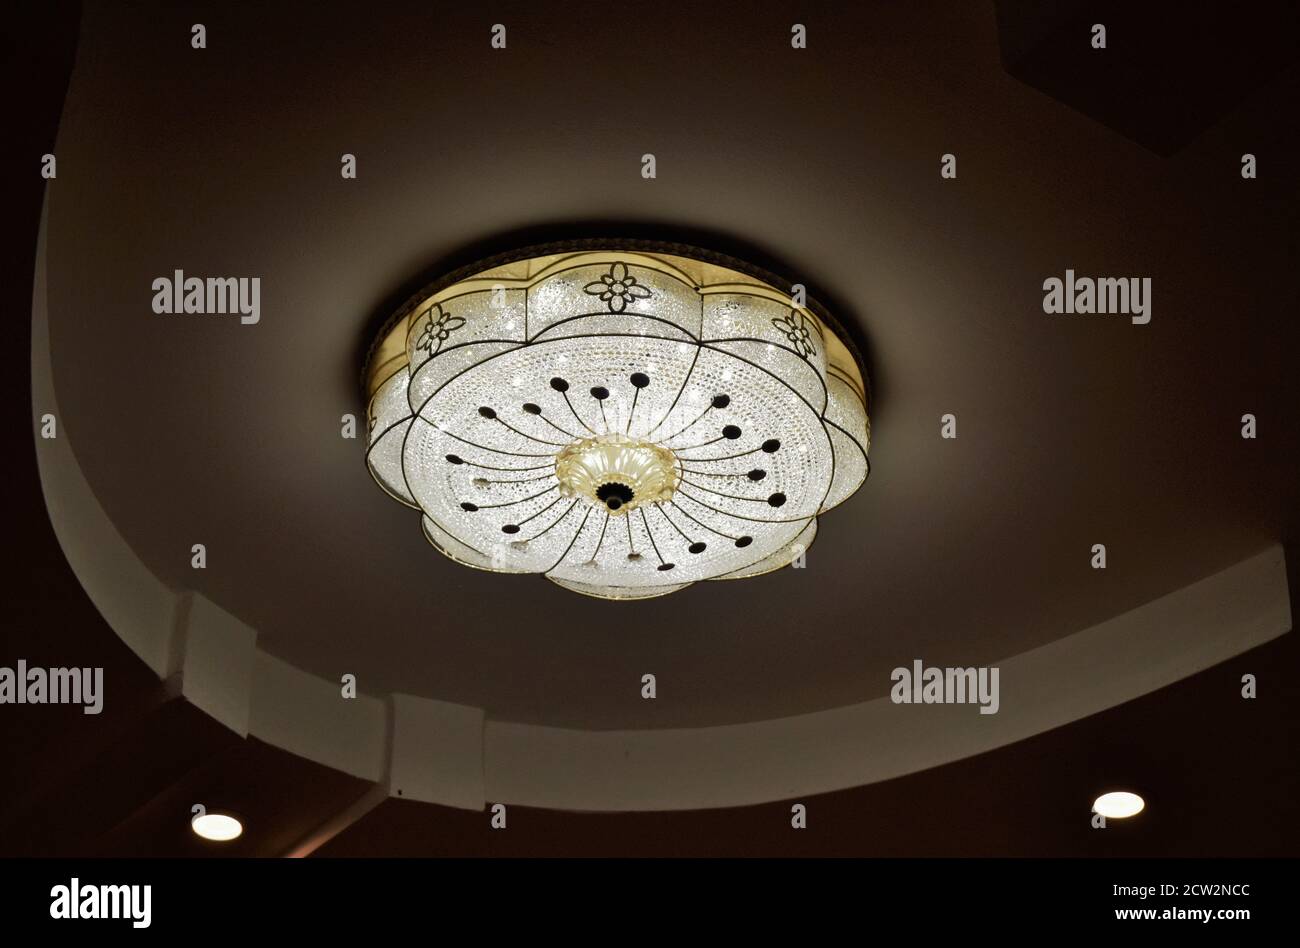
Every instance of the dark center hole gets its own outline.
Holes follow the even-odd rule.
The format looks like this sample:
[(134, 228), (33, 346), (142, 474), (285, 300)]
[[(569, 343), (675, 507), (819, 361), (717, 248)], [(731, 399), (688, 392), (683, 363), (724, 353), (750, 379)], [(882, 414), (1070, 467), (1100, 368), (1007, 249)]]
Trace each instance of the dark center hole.
[(596, 492), (596, 496), (611, 510), (616, 510), (633, 499), (634, 493), (632, 489), (624, 484), (616, 482), (607, 482), (599, 487)]

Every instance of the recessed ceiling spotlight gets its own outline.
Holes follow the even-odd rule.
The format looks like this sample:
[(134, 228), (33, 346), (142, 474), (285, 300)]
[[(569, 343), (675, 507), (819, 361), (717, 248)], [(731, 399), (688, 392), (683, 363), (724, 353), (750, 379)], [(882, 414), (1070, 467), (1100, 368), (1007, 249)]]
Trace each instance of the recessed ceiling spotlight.
[(1121, 819), (1131, 817), (1142, 811), (1146, 804), (1141, 796), (1127, 791), (1115, 791), (1105, 793), (1098, 797), (1093, 804), (1093, 812), (1109, 819)]
[(206, 839), (216, 841), (229, 841), (238, 838), (243, 832), (242, 823), (234, 817), (226, 814), (216, 813), (204, 813), (193, 818), (191, 824), (193, 831), (199, 836)]
[(823, 309), (747, 264), (701, 250), (641, 242), (587, 241), (520, 252), (454, 273), (425, 289), (394, 315), (372, 346), (365, 369), (370, 434), (367, 461), (373, 477), (390, 495), (420, 511), (424, 535), (438, 550), (463, 565), (505, 573), (539, 573), (571, 591), (609, 599), (641, 599), (677, 591), (697, 580), (747, 578), (787, 566), (812, 543), (819, 515), (853, 495), (868, 474), (869, 423), (864, 375), (855, 351)]

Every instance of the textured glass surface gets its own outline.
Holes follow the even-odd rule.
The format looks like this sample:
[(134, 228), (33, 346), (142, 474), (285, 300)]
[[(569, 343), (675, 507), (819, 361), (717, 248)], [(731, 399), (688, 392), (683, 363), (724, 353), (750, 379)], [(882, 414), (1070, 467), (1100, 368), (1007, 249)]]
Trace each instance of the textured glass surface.
[(828, 405), (824, 419), (834, 447), (835, 469), (832, 485), (822, 509), (824, 510), (837, 505), (854, 493), (866, 478), (869, 468), (865, 448), (868, 441), (866, 414), (862, 412), (860, 399), (845, 382), (832, 374), (827, 376)]
[[(422, 511), (424, 534), (436, 548), (461, 564), (494, 571), (540, 573), (574, 591), (618, 600), (662, 595), (703, 579), (743, 578), (786, 566), (812, 543), (818, 513), (847, 499), (866, 478), (869, 429), (858, 374), (844, 347), (814, 315), (751, 276), (666, 255), (603, 252), (565, 255), (485, 273), (442, 290), (415, 308), (398, 329), (408, 363), (376, 388), (371, 404), (370, 471), (383, 488)], [(649, 448), (578, 457), (557, 479), (557, 460), (597, 443), (640, 444)], [(673, 470), (647, 469), (648, 450), (659, 458)]]

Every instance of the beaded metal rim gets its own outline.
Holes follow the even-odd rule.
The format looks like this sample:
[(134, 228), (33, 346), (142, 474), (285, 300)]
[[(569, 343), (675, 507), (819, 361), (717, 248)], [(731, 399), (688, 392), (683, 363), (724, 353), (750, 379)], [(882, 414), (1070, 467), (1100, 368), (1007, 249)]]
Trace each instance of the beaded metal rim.
[[(581, 253), (597, 251), (622, 251), (673, 255), (734, 270), (788, 294), (796, 282), (729, 255), (688, 244), (634, 238), (618, 237), (614, 238), (582, 238), (527, 245), (483, 258), (438, 276), (415, 292), (387, 318), (373, 337), (362, 363), (360, 386), (367, 403), (387, 376), (379, 376), (385, 360), (376, 358), (384, 344), (422, 303), (448, 287), (494, 268), (524, 260), (566, 253)], [(864, 397), (865, 406), (870, 416), (872, 403), (871, 384), (865, 361), (857, 344), (837, 319), (817, 300), (810, 295), (806, 299), (806, 308), (830, 330), (851, 356)]]

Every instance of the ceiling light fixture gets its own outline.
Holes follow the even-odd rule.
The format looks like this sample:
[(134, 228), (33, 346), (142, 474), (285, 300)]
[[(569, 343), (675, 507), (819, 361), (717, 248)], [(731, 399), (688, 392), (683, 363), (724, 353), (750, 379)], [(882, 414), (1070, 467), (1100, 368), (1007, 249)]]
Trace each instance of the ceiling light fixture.
[(508, 573), (540, 573), (569, 590), (610, 599), (639, 599), (677, 591), (697, 580), (746, 578), (787, 566), (811, 545), (820, 515), (852, 495), (868, 474), (869, 421), (864, 373), (853, 348), (823, 309), (790, 286), (740, 261), (687, 247), (626, 241), (584, 241), (509, 254), (451, 274), (420, 292), (390, 320), (372, 346), (365, 370), (370, 432), (367, 464), (376, 481), (393, 497), (421, 511), (424, 535), (442, 553), (467, 566)]
[(202, 838), (214, 841), (231, 841), (242, 835), (243, 829), (242, 823), (234, 817), (226, 814), (214, 813), (204, 813), (193, 818), (191, 824), (193, 831)]
[(1131, 817), (1142, 811), (1146, 804), (1141, 796), (1127, 791), (1115, 791), (1105, 793), (1098, 797), (1093, 804), (1093, 811), (1098, 814), (1108, 819), (1121, 819)]

